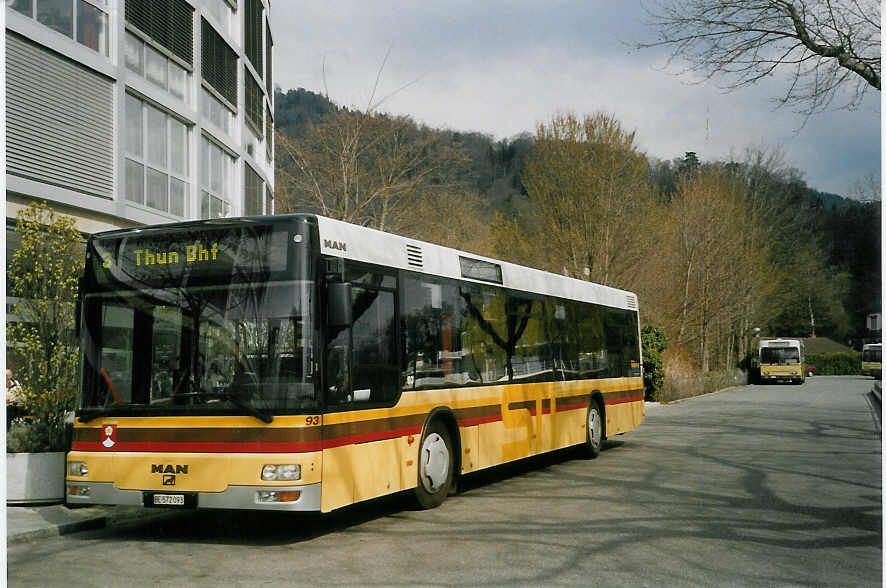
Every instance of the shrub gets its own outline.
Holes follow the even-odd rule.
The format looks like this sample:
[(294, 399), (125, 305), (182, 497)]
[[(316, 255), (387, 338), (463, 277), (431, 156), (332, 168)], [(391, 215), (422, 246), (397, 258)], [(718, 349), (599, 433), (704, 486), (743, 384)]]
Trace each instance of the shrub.
[(21, 238), (21, 246), (12, 255), (7, 268), (7, 279), (13, 296), (18, 297), (11, 311), (19, 320), (7, 324), (7, 363), (14, 366), (24, 410), (31, 420), (17, 427), (16, 438), (20, 452), (65, 451), (65, 419), (68, 411), (73, 410), (76, 400), (79, 351), (74, 331), (74, 317), (78, 280), (83, 270), (84, 253), (81, 236), (75, 227), (73, 217), (57, 216), (45, 202), (31, 204), (17, 214), (16, 228)]
[(846, 352), (815, 354), (807, 354), (805, 360), (808, 365), (814, 365), (816, 375), (855, 375), (861, 373), (861, 353), (852, 351), (854, 352)]
[(647, 325), (642, 328), (643, 379), (646, 400), (653, 401), (658, 400), (664, 383), (663, 359), (662, 354), (667, 346), (667, 338), (663, 329), (651, 325)]
[(7, 453), (32, 453), (47, 452), (53, 450), (50, 441), (50, 427), (43, 421), (26, 418), (16, 418), (12, 422), (7, 433)]

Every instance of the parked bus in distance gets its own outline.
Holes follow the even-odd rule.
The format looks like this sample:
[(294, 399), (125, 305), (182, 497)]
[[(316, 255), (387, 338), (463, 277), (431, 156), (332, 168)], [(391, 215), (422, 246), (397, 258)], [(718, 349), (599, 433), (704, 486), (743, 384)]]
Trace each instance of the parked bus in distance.
[(862, 356), (862, 374), (872, 376), (876, 379), (881, 379), (881, 367), (882, 343), (875, 343), (873, 344), (867, 344), (863, 345)]
[(789, 381), (801, 385), (805, 379), (805, 372), (803, 343), (796, 339), (779, 339), (760, 340), (759, 354), (760, 378), (761, 383)]
[(390, 493), (410, 490), (424, 509), (440, 504), (463, 474), (574, 445), (593, 458), (606, 438), (635, 429), (645, 417), (637, 296), (632, 293), (511, 264), (314, 215), (280, 216), (199, 221), (95, 234), (88, 240), (85, 275), (80, 285), (78, 325), (82, 348), (81, 400), (75, 418), (72, 449), (67, 458), (66, 492), (68, 504), (112, 504), (154, 507), (327, 511)]

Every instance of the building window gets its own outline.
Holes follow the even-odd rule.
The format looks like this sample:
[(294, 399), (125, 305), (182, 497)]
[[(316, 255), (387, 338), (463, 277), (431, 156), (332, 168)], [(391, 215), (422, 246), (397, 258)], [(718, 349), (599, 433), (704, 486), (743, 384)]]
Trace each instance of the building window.
[(108, 49), (107, 31), (108, 27), (107, 23), (108, 17), (104, 12), (97, 7), (80, 0), (77, 4), (76, 29), (76, 41), (102, 54), (107, 55)]
[(253, 66), (260, 77), (263, 72), (263, 68), (262, 55), (264, 47), (262, 41), (262, 7), (261, 0), (246, 0), (244, 13), (245, 35), (244, 46), (245, 54)]
[(186, 215), (189, 188), (188, 177), (188, 128), (184, 123), (134, 96), (126, 93), (125, 112), (125, 147), (126, 151), (125, 174), (126, 200), (181, 217)]
[(71, 0), (39, 0), (36, 5), (37, 19), (40, 23), (50, 28), (73, 39), (74, 13), (74, 7)]
[(233, 127), (234, 113), (229, 110), (225, 105), (206, 89), (201, 86), (201, 114), (212, 123), (225, 132), (230, 135)]
[(205, 19), (201, 19), (202, 74), (204, 81), (229, 103), (232, 109), (236, 110), (237, 100), (237, 54), (222, 38)]
[(128, 69), (185, 102), (189, 102), (189, 72), (174, 61), (158, 51), (132, 33), (127, 32), (126, 37), (124, 61)]
[(271, 31), (269, 21), (266, 26), (266, 35), (265, 39), (266, 43), (266, 87), (269, 97), (273, 97), (272, 72), (272, 55), (273, 43), (271, 35)]
[(33, 12), (34, 8), (33, 4), (33, 0), (12, 0), (7, 2), (7, 6), (13, 10), (31, 18), (33, 18)]
[(13, 10), (36, 20), (42, 24), (106, 56), (108, 55), (108, 16), (102, 3), (89, 0), (13, 0), (6, 4)]
[(126, 0), (125, 7), (125, 15), (126, 21), (138, 29), (165, 49), (189, 65), (193, 65), (193, 15), (194, 9), (184, 0)]
[(261, 215), (263, 212), (262, 208), (263, 204), (263, 196), (264, 188), (262, 178), (248, 165), (244, 165), (244, 181), (245, 185), (244, 204), (244, 214), (248, 216), (251, 215)]
[(226, 0), (207, 0), (204, 4), (206, 13), (213, 18), (221, 31), (231, 34), (231, 24), (233, 20), (233, 12), (231, 7)]
[(247, 125), (256, 135), (260, 141), (263, 137), (263, 94), (261, 85), (258, 84), (250, 72), (244, 66), (244, 112)]
[(233, 174), (235, 159), (215, 143), (204, 136), (201, 138), (200, 167), (200, 183), (201, 189), (200, 212), (200, 219), (228, 217), (232, 213), (231, 198), (233, 191)]
[(273, 160), (274, 151), (273, 150), (273, 123), (271, 109), (266, 104), (265, 111), (265, 136), (266, 154), (267, 162), (270, 164)]

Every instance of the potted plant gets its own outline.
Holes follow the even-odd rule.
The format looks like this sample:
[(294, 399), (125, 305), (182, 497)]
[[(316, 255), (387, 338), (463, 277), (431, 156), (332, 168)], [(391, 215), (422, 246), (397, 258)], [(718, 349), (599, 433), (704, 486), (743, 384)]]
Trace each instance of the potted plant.
[(65, 430), (66, 418), (75, 405), (76, 399), (79, 353), (74, 327), (74, 318), (77, 287), (83, 264), (83, 240), (71, 217), (59, 216), (44, 202), (32, 204), (18, 212), (16, 226), (21, 245), (13, 253), (7, 268), (7, 279), (11, 292), (12, 311), (7, 320), (7, 365), (13, 368), (19, 387), (17, 394), (21, 400), (22, 415), (11, 422), (7, 435), (7, 502), (11, 504), (61, 501), (64, 497), (64, 465), (67, 446)]

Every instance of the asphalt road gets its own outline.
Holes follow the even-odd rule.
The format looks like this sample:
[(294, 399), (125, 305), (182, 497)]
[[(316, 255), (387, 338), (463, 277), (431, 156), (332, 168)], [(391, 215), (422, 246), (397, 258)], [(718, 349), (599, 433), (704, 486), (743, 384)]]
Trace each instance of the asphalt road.
[(815, 377), (802, 386), (745, 386), (669, 405), (648, 405), (647, 421), (635, 431), (610, 441), (598, 460), (584, 461), (567, 452), (500, 468), (466, 479), (462, 492), (431, 512), (411, 510), (404, 496), (390, 497), (322, 516), (198, 511), (147, 524), (85, 532), (12, 547), (8, 553), (9, 586), (87, 586), (422, 585), (785, 586), (789, 585), (874, 586), (882, 583), (881, 441), (868, 394), (873, 380), (853, 377)]

